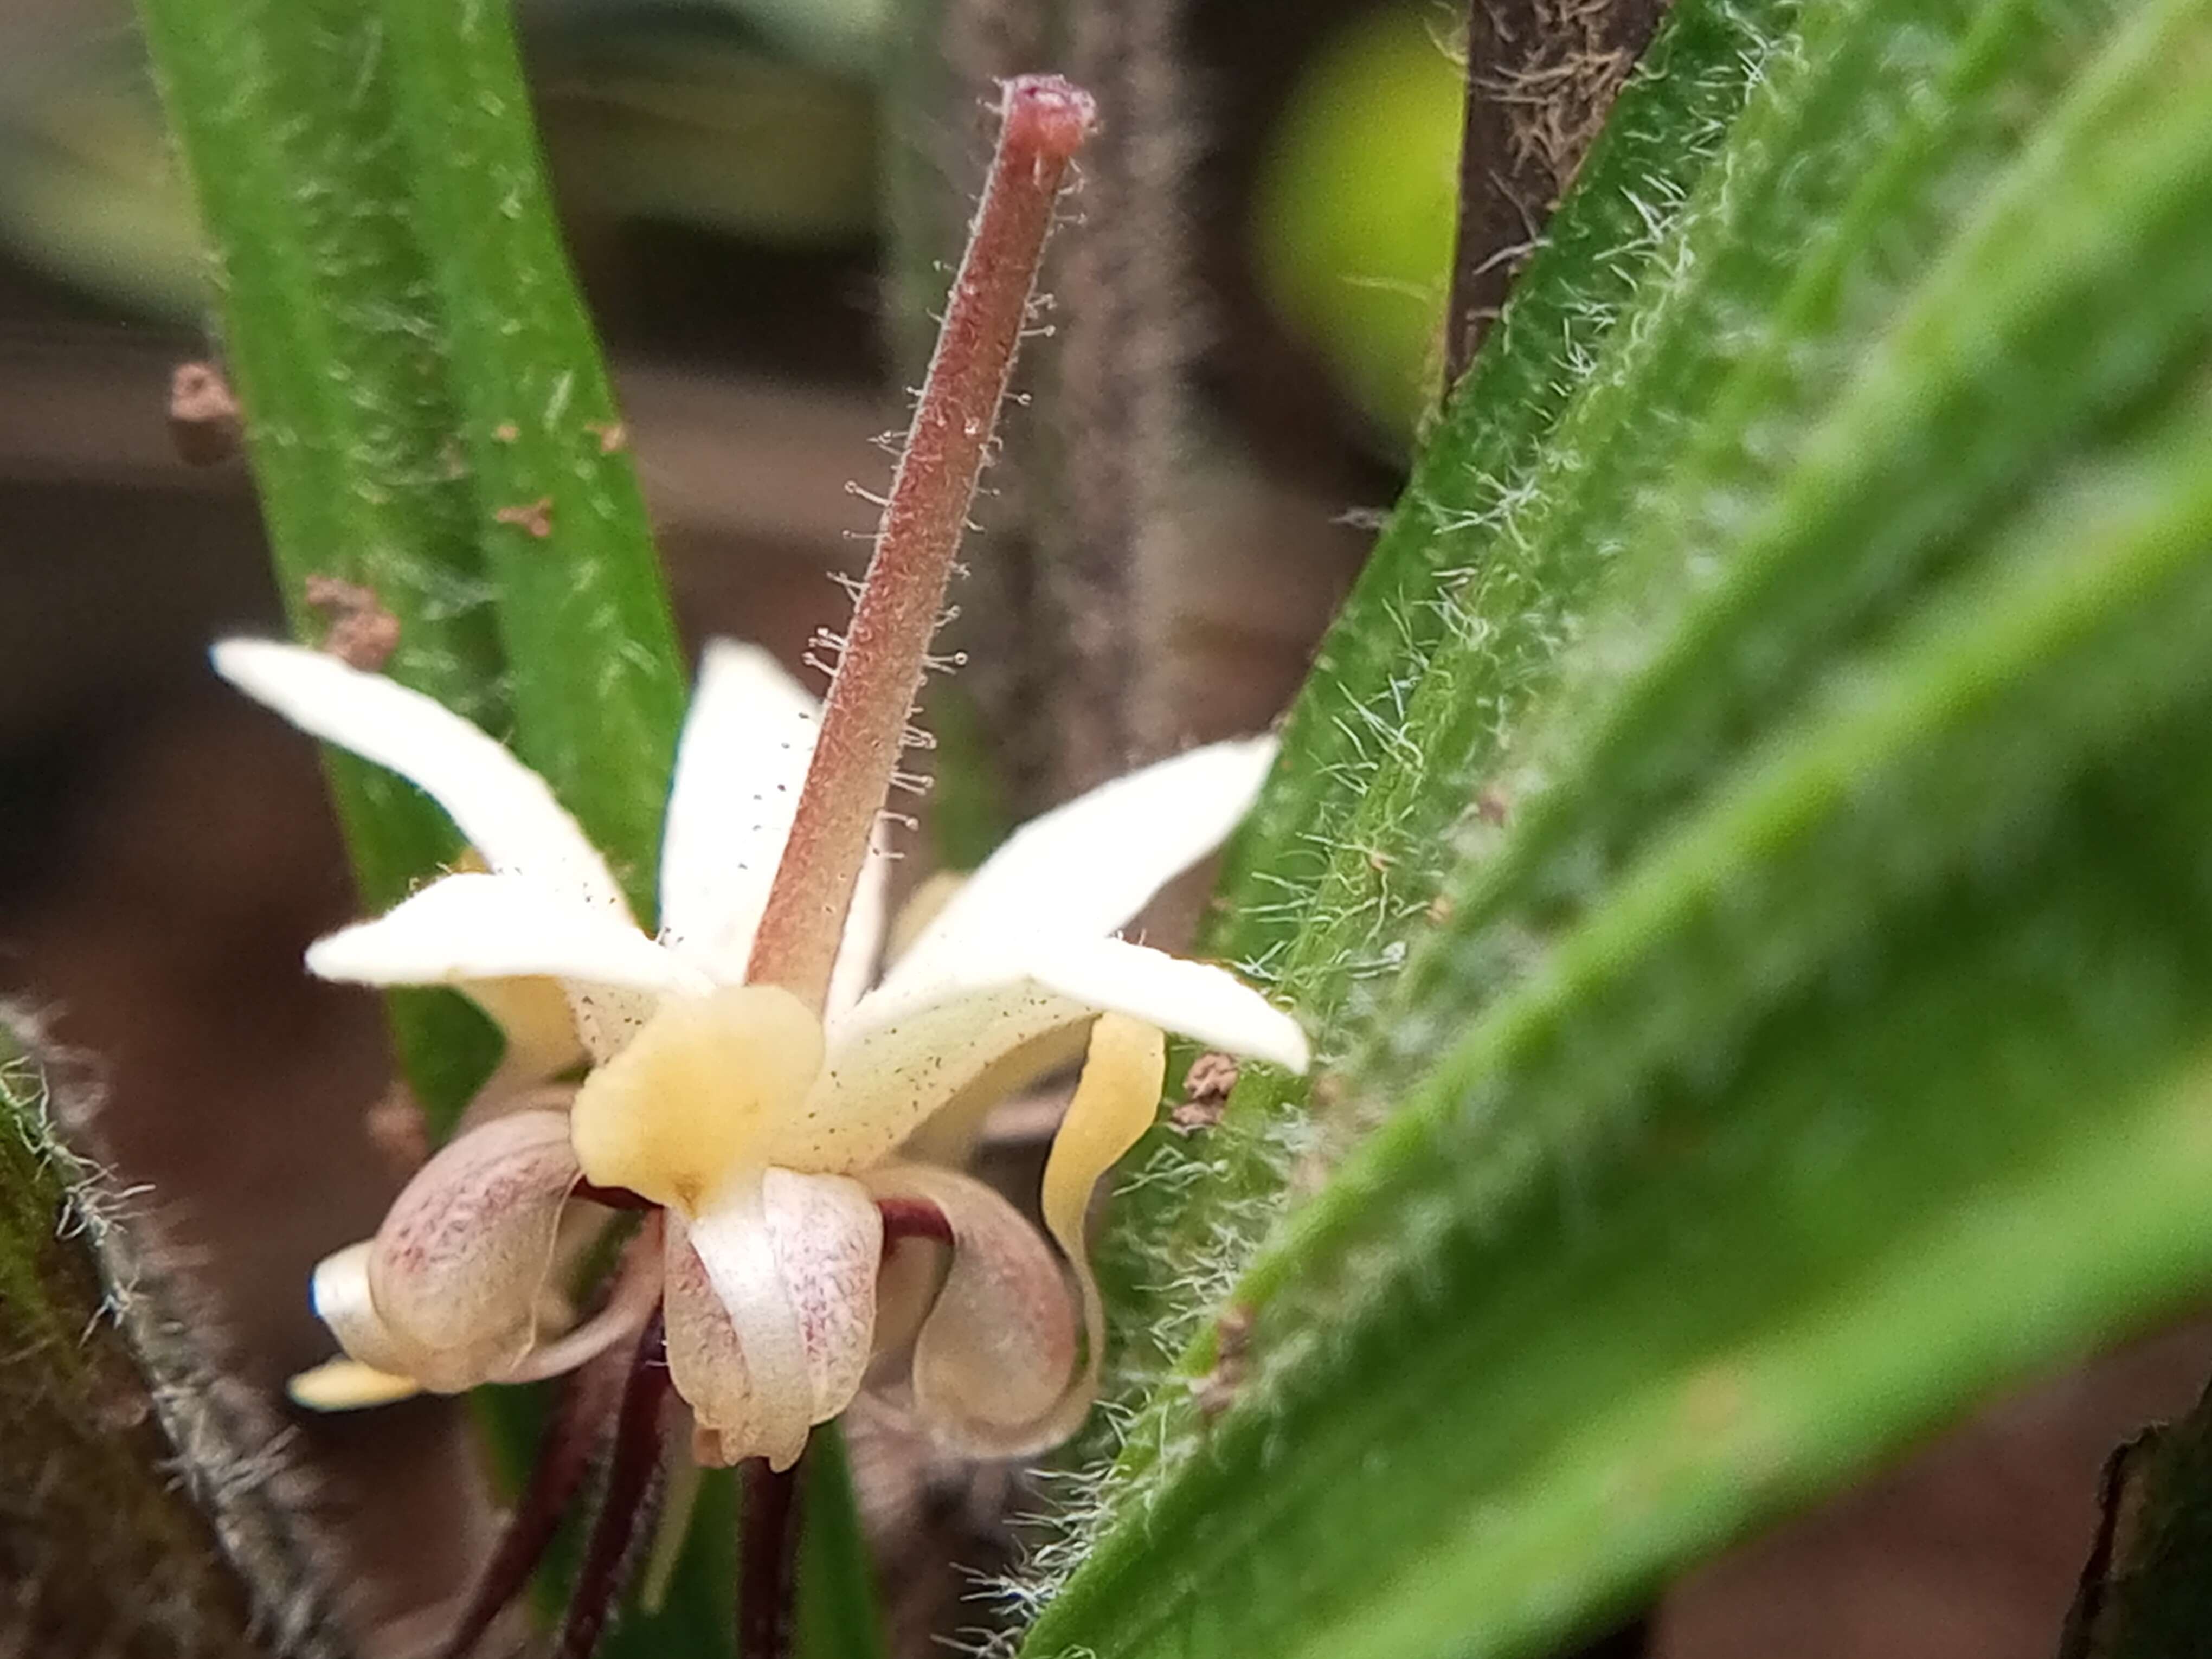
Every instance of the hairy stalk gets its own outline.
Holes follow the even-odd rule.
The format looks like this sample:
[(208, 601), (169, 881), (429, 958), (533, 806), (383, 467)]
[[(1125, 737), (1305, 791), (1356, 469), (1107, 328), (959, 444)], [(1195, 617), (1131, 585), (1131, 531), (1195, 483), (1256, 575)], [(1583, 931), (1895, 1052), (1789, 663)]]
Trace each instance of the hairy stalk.
[[(21, 1018), (0, 1008), (0, 1653), (169, 1654), (181, 1659), (247, 1659), (258, 1654), (333, 1659), (352, 1651), (328, 1547), (301, 1512), (306, 1482), (283, 1453), (283, 1428), (250, 1390), (223, 1371), (172, 1248), (60, 1141), (54, 1121), (56, 1077), (33, 1054)], [(82, 1130), (86, 1102), (68, 1100), (72, 1130)]]
[(877, 536), (874, 553), (828, 697), (811, 765), (754, 946), (748, 977), (787, 987), (818, 1009), (823, 1001), (851, 894), (902, 749), (980, 473), (988, 458), (1060, 185), (1091, 125), (1094, 109), (1087, 94), (1056, 76), (1014, 79), (1005, 87), (999, 147)]
[(1622, 83), (1650, 42), (1669, 0), (1471, 0), (1466, 42), (1467, 104), (1459, 175), (1459, 216), (1446, 331), (1444, 390), (1447, 395), (1464, 374), (1600, 129)]
[[(1057, 61), (1048, 9), (1018, 0), (905, 0), (891, 9), (884, 154), (887, 327), (898, 385), (919, 386), (928, 366), (945, 301), (994, 145), (998, 89), (1006, 80)], [(951, 647), (988, 639), (993, 647), (975, 653), (959, 678), (932, 686), (926, 707), (936, 739), (932, 828), (940, 862), (972, 868), (1018, 820), (1046, 802), (1050, 745), (1042, 692), (1051, 679), (1048, 635), (1042, 620), (1036, 503), (1043, 489), (1033, 475), (1049, 411), (1033, 407), (1042, 379), (1032, 366), (1017, 370), (1012, 395), (1030, 399), (1032, 415), (1004, 436), (992, 469), (990, 520), (970, 534), (958, 611), (943, 635)]]

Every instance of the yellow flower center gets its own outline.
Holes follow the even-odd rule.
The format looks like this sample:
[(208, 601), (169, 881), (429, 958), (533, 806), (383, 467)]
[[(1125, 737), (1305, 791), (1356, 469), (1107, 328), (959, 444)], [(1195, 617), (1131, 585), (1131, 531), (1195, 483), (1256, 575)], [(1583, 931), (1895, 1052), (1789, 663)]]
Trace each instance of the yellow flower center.
[(821, 1024), (798, 997), (776, 986), (756, 985), (726, 988), (704, 997), (669, 1000), (623, 1051), (592, 1073), (580, 1088), (571, 1112), (572, 1144), (586, 1177), (595, 1184), (627, 1188), (688, 1216), (696, 1214), (732, 1173), (771, 1163), (779, 1132), (799, 1109), (823, 1061)]

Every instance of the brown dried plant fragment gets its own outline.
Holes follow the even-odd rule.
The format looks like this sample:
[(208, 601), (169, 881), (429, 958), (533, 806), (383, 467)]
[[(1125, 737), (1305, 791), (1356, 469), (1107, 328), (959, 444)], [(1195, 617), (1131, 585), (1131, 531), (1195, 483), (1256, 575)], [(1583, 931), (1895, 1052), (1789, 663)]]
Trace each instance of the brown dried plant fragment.
[(1468, 96), (1461, 162), (1459, 224), (1447, 325), (1445, 391), (1458, 382), (1590, 147), (1619, 90), (1650, 40), (1669, 0), (1470, 0), (1467, 42)]
[(1212, 1368), (1194, 1385), (1194, 1396), (1201, 1417), (1210, 1423), (1234, 1403), (1244, 1382), (1254, 1316), (1250, 1308), (1234, 1303), (1223, 1311), (1215, 1325), (1216, 1356)]
[(1184, 1136), (1218, 1124), (1225, 1104), (1240, 1076), (1240, 1068), (1234, 1056), (1213, 1050), (1199, 1055), (1193, 1062), (1185, 1079), (1185, 1100), (1170, 1111), (1170, 1125)]
[(242, 446), (243, 430), (240, 408), (220, 368), (211, 362), (198, 361), (178, 364), (172, 377), (167, 416), (172, 443), (180, 460), (190, 466), (206, 467), (225, 463), (237, 457)]
[(400, 643), (401, 624), (398, 617), (385, 607), (374, 589), (329, 576), (310, 575), (302, 589), (307, 604), (330, 615), (331, 624), (319, 648), (366, 672), (381, 670)]
[(543, 496), (532, 502), (500, 507), (494, 512), (494, 519), (498, 523), (521, 528), (535, 538), (544, 540), (552, 534), (552, 498)]

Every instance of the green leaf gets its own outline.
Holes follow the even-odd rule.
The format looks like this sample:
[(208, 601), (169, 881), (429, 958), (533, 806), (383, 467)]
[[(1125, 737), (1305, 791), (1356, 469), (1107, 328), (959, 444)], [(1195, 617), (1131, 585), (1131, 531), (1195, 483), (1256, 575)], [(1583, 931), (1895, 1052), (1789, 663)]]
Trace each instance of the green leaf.
[[(1518, 562), (1498, 565), (1481, 592), (1496, 611), (1472, 623), (1461, 594), (1470, 572), (1515, 551), (1502, 516), (1525, 496), (1547, 437), (1588, 386), (1600, 357), (1624, 351), (1617, 330), (1632, 295), (1685, 265), (1677, 254), (1686, 222), (1712, 209), (1698, 185), (1796, 20), (1796, 0), (1680, 0), (1645, 56), (1508, 306), (1436, 428), (1285, 726), (1283, 757), (1228, 857), (1220, 921), (1201, 947), (1288, 993), (1332, 1052), (1326, 1019), (1356, 980), (1388, 964), (1389, 931), (1403, 926), (1408, 905), (1382, 889), (1406, 835), (1384, 846), (1362, 804), (1370, 788), (1392, 801), (1431, 773), (1426, 752), (1407, 734), (1408, 702), (1426, 672), (1455, 642), (1504, 626), (1518, 629), (1538, 652), (1559, 638), (1536, 606), (1553, 574)], [(1217, 1299), (1275, 1211), (1299, 1142), (1300, 1084), (1257, 1073), (1240, 1085), (1222, 1122), (1200, 1142), (1155, 1133), (1135, 1153), (1101, 1254), (1123, 1383), (1151, 1378), (1188, 1340), (1200, 1310)], [(1431, 819), (1455, 814), (1465, 792), (1439, 779)]]
[(2212, 1139), (2203, 1130), (2212, 1085), (2212, 795), (2195, 761), (2212, 708), (2212, 414), (2191, 401), (2154, 452), (2096, 477), (1922, 617), (1661, 846), (1452, 1048), (1237, 1290), (1250, 1325), (1241, 1396), (1212, 1425), (1174, 1401), (1131, 1443), (1156, 1449), (1123, 1469), (1124, 1515), (1031, 1633), (1029, 1653), (1534, 1654), (1588, 1628), (1750, 1524), (1852, 1474), (2002, 1384), (2175, 1307), (2212, 1279)]
[[(1133, 1425), (1103, 1499), (1109, 1524), (1030, 1633), (1029, 1654), (1540, 1654), (1603, 1621), (1748, 1526), (1864, 1469), (2000, 1386), (2139, 1326), (2212, 1284), (2212, 787), (2200, 763), (2212, 690), (2212, 6), (2143, 5), (2081, 69), (2100, 11), (1993, 4), (1960, 18), (1952, 57), (1888, 61), (1923, 111), (1851, 169), (1833, 214), (1902, 259), (1859, 347), (1802, 380), (1804, 320), (1868, 291), (1810, 254), (1771, 303), (1783, 319), (1717, 385), (1681, 467), (1629, 492), (1649, 522), (1505, 750), (1528, 810), (1457, 835), (1456, 908), (1436, 922), (1345, 1075), (1328, 1127), (1372, 1132), (1234, 1289), (1236, 1343), (1201, 1340), (1187, 1361), (1226, 1413), (1209, 1422), (1186, 1388), (1164, 1388)], [(1666, 332), (1664, 289), (1626, 325), (1646, 341)], [(1893, 18), (1870, 4), (1851, 25), (1893, 44)], [(1720, 163), (1759, 128), (1756, 103)]]
[[(1229, 919), (1211, 947), (1273, 981), (1307, 1017), (1326, 1059), (1356, 1049), (1434, 900), (1456, 824), (1474, 801), (1486, 817), (1516, 810), (1526, 783), (1498, 776), (1499, 761), (1553, 686), (1565, 647), (1592, 628), (1623, 568), (1697, 568), (1687, 532), (1653, 554), (1654, 521), (1683, 473), (1704, 465), (1715, 479), (1700, 503), (1737, 514), (1796, 453), (1839, 378), (1867, 348), (1972, 197), (2010, 156), (2110, 19), (2109, 3), (1860, 4), (1823, 9), (1799, 35), (1766, 36), (1759, 84), (1711, 163), (1670, 190), (1642, 176), (1615, 184), (1600, 166), (1616, 143), (1604, 140), (1564, 222), (1600, 191), (1683, 204), (1634, 281), (1629, 318), (1549, 365), (1552, 420), (1523, 432), (1530, 406), (1515, 380), (1481, 391), (1522, 341), (1548, 346), (1561, 325), (1516, 335), (1514, 319), (1554, 292), (1632, 262), (1590, 240), (1576, 264), (1557, 264), (1565, 234), (1539, 259), (1423, 462), (1376, 561), (1395, 578), (1366, 577), (1335, 632), (1361, 678), (1316, 678), (1292, 721), (1285, 757), (1224, 896)], [(1162, 1270), (1224, 1239), (1246, 1250), (1279, 1206), (1290, 1167), (1313, 1149), (1298, 1082), (1262, 1073), (1238, 1089), (1221, 1130), (1200, 1149), (1159, 1139), (1144, 1158), (1121, 1244), (1123, 1283), (1161, 1283)], [(1191, 1299), (1163, 1322), (1155, 1294), (1132, 1297), (1126, 1328), (1185, 1338)], [(1443, 519), (1424, 504), (1437, 473), (1484, 495)], [(1270, 799), (1315, 817), (1318, 830), (1271, 830)], [(1624, 308), (1583, 302), (1566, 314), (1614, 321)], [(1140, 1346), (1131, 1370), (1151, 1370), (1171, 1347)], [(1686, 9), (1658, 43), (1680, 52)], [(1518, 452), (1499, 451), (1499, 428), (1522, 434)], [(1425, 545), (1407, 527), (1425, 518), (1436, 528)], [(1643, 118), (1623, 94), (1622, 121)]]
[[(1494, 988), (1529, 932), (1557, 925), (1801, 699), (1843, 653), (1880, 639), (1982, 543), (1972, 532), (2032, 508), (2034, 484), (2054, 466), (2089, 465), (2169, 405), (2175, 378), (2193, 376), (2212, 332), (2212, 244), (2201, 234), (2201, 155), (2212, 127), (2170, 124), (2162, 112), (2186, 101), (2203, 73), (2159, 30), (2143, 26), (2120, 40), (2070, 94), (1998, 185), (1986, 192), (1879, 343), (1858, 356), (1852, 380), (1773, 464), (1776, 422), (1770, 411), (1710, 426), (1710, 443), (1644, 510), (1645, 534), (1560, 685), (1501, 779), (1521, 817), (1507, 848), (1468, 860), (1445, 899), (1452, 916), (1420, 949), (1376, 1024), (1405, 1063), (1419, 1044), (1406, 1014), (1426, 1005), (1439, 973), (1467, 980), (1471, 956), (1489, 956)], [(1990, 59), (2020, 58), (2023, 6), (1997, 5), (1970, 44), (1968, 94), (2017, 112), (2020, 81), (1987, 74)], [(1724, 408), (1771, 411), (1772, 356), (1799, 349), (1787, 331), (1774, 353), (1747, 366)], [(1753, 429), (1765, 432), (1768, 465), (1752, 455)], [(2186, 38), (2186, 14), (2168, 27)]]
[[(318, 639), (326, 622), (306, 604), (307, 581), (326, 575), (368, 586), (400, 625), (390, 672), (496, 732), (507, 724), (490, 587), (481, 560), (475, 494), (450, 445), (459, 426), (428, 257), (414, 232), (405, 154), (392, 142), (391, 66), (375, 9), (343, 0), (258, 0), (213, 8), (184, 0), (144, 0), (140, 16), (179, 153), (210, 243), (225, 363), (246, 412), (249, 453), (283, 600), (300, 638)], [(334, 753), (327, 767), (367, 908), (385, 908), (459, 850), (453, 828), (435, 805), (388, 773)], [(496, 1051), (489, 1025), (452, 994), (410, 993), (392, 999), (394, 1030), (408, 1076), (434, 1118), (449, 1123)]]
[(618, 411), (557, 235), (525, 96), (508, 9), (502, 0), (385, 0), (398, 132), (409, 158), (414, 232), (431, 252), (439, 317), (458, 418), (447, 437), (471, 483), (482, 561), (494, 585), (518, 749), (615, 861), (640, 917), (653, 918), (659, 839), (686, 686), (665, 585)]

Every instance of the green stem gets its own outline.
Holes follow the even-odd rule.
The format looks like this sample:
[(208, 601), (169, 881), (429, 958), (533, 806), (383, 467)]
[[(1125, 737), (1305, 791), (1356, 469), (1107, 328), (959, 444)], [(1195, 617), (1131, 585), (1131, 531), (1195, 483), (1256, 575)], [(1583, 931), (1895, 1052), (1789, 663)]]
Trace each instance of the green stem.
[(517, 747), (614, 860), (641, 916), (653, 916), (658, 844), (686, 684), (665, 588), (619, 412), (557, 234), (505, 0), (386, 0), (383, 10), (394, 75), (395, 116), (409, 161), (414, 230), (429, 250), (456, 416), (447, 441), (465, 460), (473, 494), (472, 537), (497, 594), (497, 630), (508, 670)]
[[(144, 0), (140, 16), (182, 163), (209, 242), (224, 358), (245, 415), (246, 441), (280, 590), (297, 636), (319, 641), (327, 622), (307, 601), (310, 580), (333, 576), (366, 588), (399, 625), (386, 672), (496, 732), (507, 724), (492, 588), (485, 573), (468, 462), (453, 443), (459, 426), (429, 258), (416, 234), (406, 154), (395, 139), (394, 63), (378, 9), (348, 0), (251, 0), (213, 8), (188, 0)], [(460, 851), (452, 826), (431, 802), (392, 775), (334, 753), (325, 762), (367, 909), (383, 909)], [(394, 1031), (407, 1075), (434, 1121), (449, 1123), (488, 1065), (493, 1048), (486, 1024), (451, 994), (410, 993), (392, 999)]]
[(282, 1425), (215, 1365), (154, 1236), (139, 1219), (120, 1225), (119, 1202), (55, 1135), (52, 1077), (0, 1009), (0, 1580), (8, 1585), (9, 1633), (30, 1652), (161, 1652), (206, 1659), (252, 1659), (272, 1632), (304, 1659), (350, 1652), (320, 1544), (284, 1504), (290, 1474), (280, 1449)]

